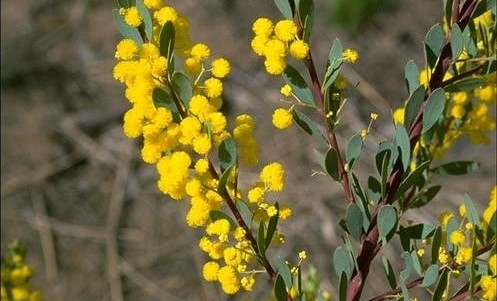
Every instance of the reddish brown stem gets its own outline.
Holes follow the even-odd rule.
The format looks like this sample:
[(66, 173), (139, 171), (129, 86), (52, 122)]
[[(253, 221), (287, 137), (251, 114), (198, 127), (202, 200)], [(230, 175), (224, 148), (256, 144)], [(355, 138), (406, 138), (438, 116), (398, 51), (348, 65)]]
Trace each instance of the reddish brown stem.
[[(363, 236), (359, 249), (358, 262), (358, 270), (354, 268), (347, 292), (347, 301), (358, 301), (363, 291), (365, 280), (368, 275), (371, 263), (380, 249), (378, 227), (376, 219), (377, 213), (381, 207), (387, 204), (392, 204), (395, 200), (395, 194), (401, 183), (403, 174), (403, 168), (401, 162), (397, 160), (387, 182), (387, 195), (380, 201), (373, 214), (369, 229)], [(443, 78), (449, 67), (452, 61), (452, 57), (450, 39), (447, 39), (444, 46), (429, 83), (429, 90), (425, 95), (425, 103), (428, 98), (429, 94), (437, 88), (442, 86), (443, 82)], [(410, 145), (412, 151), (419, 140), (422, 128), (422, 118), (425, 106), (424, 104), (421, 108), (409, 130)], [(473, 13), (478, 0), (469, 0), (465, 2), (458, 15), (457, 23), (461, 29), (464, 29)], [(454, 5), (458, 7), (460, 0), (455, 0)]]

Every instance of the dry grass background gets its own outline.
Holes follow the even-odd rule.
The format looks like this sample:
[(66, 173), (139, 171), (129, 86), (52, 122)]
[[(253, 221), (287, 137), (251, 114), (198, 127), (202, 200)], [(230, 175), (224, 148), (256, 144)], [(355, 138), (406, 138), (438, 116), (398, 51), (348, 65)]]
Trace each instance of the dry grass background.
[[(226, 298), (217, 286), (199, 281), (204, 256), (196, 246), (200, 233), (186, 228), (183, 218), (187, 206), (166, 201), (155, 188), (155, 169), (140, 162), (138, 144), (123, 137), (119, 122), (126, 107), (122, 89), (111, 77), (114, 46), (119, 37), (111, 16), (114, 1), (2, 0), (1, 23), (2, 86), (1, 113), (1, 249), (15, 238), (21, 239), (29, 249), (28, 260), (38, 271), (32, 282), (44, 292), (46, 300), (264, 300), (268, 297), (262, 292)], [(331, 250), (341, 242), (338, 219), (344, 213), (342, 192), (337, 184), (324, 177), (314, 176), (313, 149), (316, 145), (296, 128), (276, 132), (271, 128), (270, 117), (273, 108), (278, 105), (280, 79), (271, 78), (262, 72), (261, 63), (249, 50), (250, 23), (259, 15), (279, 17), (270, 1), (203, 0), (199, 1), (177, 1), (179, 10), (190, 15), (193, 39), (210, 44), (214, 54), (228, 57), (233, 63), (233, 72), (225, 87), (228, 114), (247, 112), (257, 116), (262, 162), (279, 160), (287, 167), (289, 184), (281, 199), (294, 205), (296, 217), (282, 224), (288, 243), (274, 252), (271, 256), (293, 256), (303, 248), (312, 253), (309, 262), (316, 266), (323, 278), (322, 287), (333, 292), (336, 281), (330, 261)], [(358, 49), (362, 57), (357, 65), (345, 69), (345, 74), (352, 85), (360, 84), (351, 94), (338, 140), (344, 144), (352, 133), (364, 128), (371, 111), (379, 112), (381, 117), (375, 127), (377, 131), (365, 146), (371, 155), (374, 151), (375, 141), (390, 136), (389, 108), (398, 106), (406, 95), (403, 80), (404, 65), (411, 57), (420, 65), (422, 61), (422, 36), (441, 17), (441, 2), (432, 0), (399, 1), (393, 10), (382, 13), (380, 20), (359, 34), (352, 35), (326, 24), (328, 1), (317, 0), (317, 22), (313, 40), (318, 65), (322, 66), (331, 42), (338, 35), (346, 46)], [(437, 202), (413, 217), (432, 222), (441, 210), (454, 210), (463, 193), (468, 193), (482, 204), (486, 201), (489, 187), (495, 182), (495, 138), (489, 147), (469, 147), (462, 141), (449, 157), (481, 160), (483, 168), (471, 176), (436, 180), (447, 184)], [(385, 287), (381, 273), (372, 273), (365, 296), (381, 292)], [(369, 155), (364, 155), (361, 163), (366, 175), (372, 168)], [(242, 174), (247, 183), (256, 176), (257, 170), (247, 170)], [(396, 249), (390, 248), (384, 253), (394, 260)]]

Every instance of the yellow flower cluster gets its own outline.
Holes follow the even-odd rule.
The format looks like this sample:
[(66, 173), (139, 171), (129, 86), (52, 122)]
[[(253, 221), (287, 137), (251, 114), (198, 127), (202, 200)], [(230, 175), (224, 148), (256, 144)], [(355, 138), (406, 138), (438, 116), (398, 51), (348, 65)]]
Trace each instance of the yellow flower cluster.
[(29, 265), (25, 263), (26, 251), (25, 247), (18, 241), (13, 241), (8, 247), (5, 257), (2, 255), (1, 274), (1, 299), (7, 301), (11, 300), (20, 301), (41, 301), (43, 298), (41, 293), (35, 290), (30, 286), (29, 281), (33, 274), (33, 269)]
[[(185, 217), (187, 225), (193, 228), (203, 228), (205, 232), (198, 244), (210, 259), (203, 265), (203, 278), (207, 281), (218, 281), (226, 294), (233, 294), (242, 289), (248, 291), (253, 290), (259, 255), (249, 239), (250, 235), (241, 223), (237, 226), (234, 221), (224, 215), (219, 216), (227, 201), (242, 202), (241, 197), (248, 194), (247, 202), (252, 211), (254, 221), (266, 221), (279, 214), (280, 219), (290, 218), (292, 212), (290, 207), (266, 202), (266, 193), (282, 191), (284, 184), (284, 170), (280, 163), (267, 164), (262, 170), (257, 186), (261, 188), (258, 196), (254, 196), (254, 188), (245, 194), (236, 185), (234, 169), (228, 177), (225, 194), (218, 191), (219, 175), (209, 158), (229, 136), (235, 141), (239, 163), (248, 166), (258, 164), (258, 143), (254, 136), (255, 120), (248, 114), (237, 115), (232, 132), (227, 129), (227, 118), (221, 113), (223, 85), (222, 80), (230, 73), (230, 62), (223, 58), (214, 58), (208, 67), (211, 56), (211, 49), (203, 43), (192, 43), (188, 33), (188, 19), (159, 0), (150, 0), (143, 2), (153, 17), (153, 38), (149, 42), (139, 43), (130, 39), (123, 39), (117, 44), (115, 56), (118, 61), (113, 70), (114, 78), (126, 86), (125, 95), (132, 107), (124, 114), (123, 132), (130, 138), (143, 138), (142, 159), (147, 163), (156, 165), (159, 178), (157, 184), (160, 191), (174, 201), (189, 200), (190, 208)], [(166, 22), (172, 22), (175, 30), (175, 45), (174, 54), (183, 59), (181, 65), (175, 60), (175, 66), (168, 66), (168, 58), (161, 56), (159, 32)], [(190, 99), (182, 99), (171, 75), (180, 65), (192, 87), (192, 93)], [(294, 37), (287, 23), (282, 23), (278, 28), (276, 35), (289, 41)], [(124, 9), (125, 19), (132, 19), (134, 8)], [(277, 230), (273, 239), (279, 243), (285, 239)], [(139, 23), (135, 20), (126, 23), (133, 26)]]
[(309, 55), (309, 45), (298, 37), (298, 29), (295, 23), (291, 20), (280, 20), (274, 25), (272, 21), (267, 18), (258, 18), (253, 24), (252, 29), (255, 35), (251, 42), (251, 46), (253, 50), (257, 55), (265, 57), (264, 65), (266, 70), (269, 74), (276, 75), (282, 74), (286, 67), (286, 57), (289, 53), (294, 59), (303, 60)]

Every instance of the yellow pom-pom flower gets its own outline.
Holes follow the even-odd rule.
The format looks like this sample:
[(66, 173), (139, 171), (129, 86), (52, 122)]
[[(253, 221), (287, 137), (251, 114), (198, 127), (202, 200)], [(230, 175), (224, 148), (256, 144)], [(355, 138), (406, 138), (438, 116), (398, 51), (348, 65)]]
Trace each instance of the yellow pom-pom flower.
[(134, 6), (124, 9), (124, 20), (129, 26), (133, 27), (137, 27), (141, 25), (142, 23), (142, 18), (139, 13), (138, 9)]
[(272, 34), (273, 30), (273, 23), (270, 19), (266, 18), (258, 18), (253, 24), (252, 29), (256, 36), (268, 36)]
[(240, 284), (236, 274), (236, 271), (234, 267), (230, 266), (225, 266), (221, 268), (220, 268), (218, 272), (218, 280), (220, 283), (224, 292), (227, 294), (234, 294), (238, 292), (240, 288)]
[(219, 79), (215, 78), (210, 78), (206, 80), (205, 79), (204, 85), (205, 91), (208, 97), (211, 98), (215, 98), (221, 96), (221, 95), (223, 91), (223, 85), (221, 81)]
[(309, 48), (308, 44), (301, 40), (296, 40), (291, 43), (289, 48), (289, 52), (291, 56), (297, 59), (303, 59), (307, 57), (309, 52)]
[(143, 0), (144, 5), (148, 8), (152, 10), (156, 10), (160, 8), (164, 5), (163, 2), (163, 0)]
[(136, 44), (133, 40), (129, 39), (123, 39), (117, 44), (116, 48), (115, 57), (120, 60), (128, 60), (133, 59), (133, 58), (136, 54), (138, 50), (138, 48)]
[(285, 85), (281, 87), (280, 92), (283, 95), (287, 97), (291, 96), (292, 94), (292, 89), (290, 85), (286, 84)]
[(244, 290), (247, 291), (252, 291), (254, 288), (255, 284), (255, 280), (253, 276), (244, 276), (246, 277), (242, 277), (241, 281), (241, 285)]
[(260, 174), (260, 178), (264, 183), (269, 191), (280, 191), (284, 188), (285, 173), (283, 167), (280, 163), (275, 162), (269, 164), (264, 167)]
[(288, 42), (292, 40), (293, 40), (297, 33), (297, 27), (293, 21), (291, 20), (282, 20), (276, 23), (274, 30), (275, 34), (278, 39), (284, 42)]
[(230, 70), (230, 65), (229, 61), (223, 58), (218, 58), (212, 62), (212, 69), (211, 71), (213, 76), (219, 78), (223, 78), (227, 76), (229, 74)]
[(279, 129), (285, 129), (289, 127), (292, 124), (293, 118), (292, 114), (287, 110), (282, 108), (277, 108), (274, 112), (272, 116), (272, 122), (275, 127)]
[(491, 272), (494, 276), (497, 275), (497, 254), (493, 254), (493, 255), (489, 257), (488, 262), (488, 266)]
[(404, 124), (404, 114), (405, 110), (404, 107), (400, 107), (395, 110), (393, 114), (393, 117), (395, 124)]
[(286, 61), (283, 59), (266, 59), (264, 63), (266, 71), (270, 74), (273, 75), (278, 75), (282, 74), (286, 67)]
[(178, 15), (177, 11), (173, 8), (169, 6), (167, 6), (162, 8), (154, 13), (154, 17), (161, 26), (162, 26), (169, 21), (170, 22), (174, 23), (178, 20)]
[(452, 232), (450, 236), (450, 242), (456, 245), (460, 246), (464, 244), (466, 238), (464, 232), (461, 230), (456, 230)]
[(210, 262), (205, 263), (203, 267), (203, 276), (205, 280), (210, 282), (218, 280), (218, 272), (220, 267), (218, 263), (213, 261), (208, 261)]
[(200, 61), (206, 60), (210, 55), (210, 50), (208, 46), (204, 44), (200, 43), (198, 43), (193, 46), (190, 51), (190, 55), (194, 58)]
[(350, 63), (355, 64), (359, 58), (358, 52), (354, 50), (350, 49), (345, 49), (342, 54), (343, 58), (344, 61)]

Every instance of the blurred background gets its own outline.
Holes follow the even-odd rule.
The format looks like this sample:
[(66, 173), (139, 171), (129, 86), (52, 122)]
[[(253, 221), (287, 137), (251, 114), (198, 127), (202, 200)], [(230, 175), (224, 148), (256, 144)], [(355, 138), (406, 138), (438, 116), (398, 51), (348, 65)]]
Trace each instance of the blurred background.
[[(170, 203), (156, 188), (157, 175), (154, 168), (142, 162), (139, 156), (139, 142), (124, 138), (120, 124), (128, 102), (123, 98), (124, 88), (112, 79), (115, 45), (120, 37), (111, 14), (115, 1), (76, 0), (1, 1), (1, 248), (3, 252), (10, 241), (19, 238), (29, 249), (27, 260), (36, 270), (32, 285), (44, 292), (45, 300), (270, 300), (264, 289), (251, 294), (240, 294), (230, 299), (221, 293), (218, 285), (200, 281), (204, 255), (196, 246), (201, 233), (187, 228), (184, 221), (187, 203)], [(225, 84), (225, 110), (232, 115), (246, 111), (257, 118), (257, 136), (261, 143), (261, 162), (280, 161), (286, 167), (288, 188), (279, 196), (294, 207), (295, 217), (281, 225), (288, 242), (272, 252), (271, 258), (283, 257), (296, 259), (297, 251), (306, 250), (311, 254), (304, 268), (317, 267), (322, 287), (334, 294), (337, 281), (330, 260), (333, 249), (342, 242), (338, 219), (345, 213), (342, 189), (334, 181), (314, 173), (318, 168), (313, 159), (314, 143), (294, 126), (286, 131), (275, 131), (270, 120), (273, 108), (279, 106), (281, 79), (272, 77), (263, 72), (262, 61), (250, 51), (251, 24), (258, 16), (281, 17), (271, 1), (204, 0), (200, 1), (171, 1), (181, 12), (190, 16), (192, 38), (210, 45), (214, 56), (224, 56), (232, 62), (232, 72)], [(391, 135), (390, 110), (401, 105), (407, 95), (403, 78), (405, 62), (413, 58), (419, 67), (423, 65), (422, 37), (442, 16), (442, 1), (316, 0), (316, 22), (312, 37), (313, 53), (322, 74), (329, 47), (336, 36), (341, 39), (345, 47), (359, 50), (360, 58), (356, 65), (346, 67), (343, 72), (352, 88), (338, 137), (342, 145), (355, 133), (366, 127), (372, 111), (380, 113), (360, 164), (365, 176), (374, 169), (369, 162), (378, 141)], [(470, 193), (481, 209), (488, 200), (489, 189), (495, 182), (495, 136), (490, 146), (468, 146), (462, 140), (447, 157), (481, 161), (482, 168), (470, 176), (434, 179), (446, 185), (437, 200), (411, 218), (433, 223), (442, 210), (455, 210), (464, 193)], [(387, 289), (381, 271), (371, 273), (364, 296), (372, 296)], [(386, 248), (384, 254), (397, 264), (396, 248)], [(257, 176), (257, 170), (248, 170), (242, 175), (247, 183)], [(263, 275), (257, 279), (261, 288), (269, 284)]]

